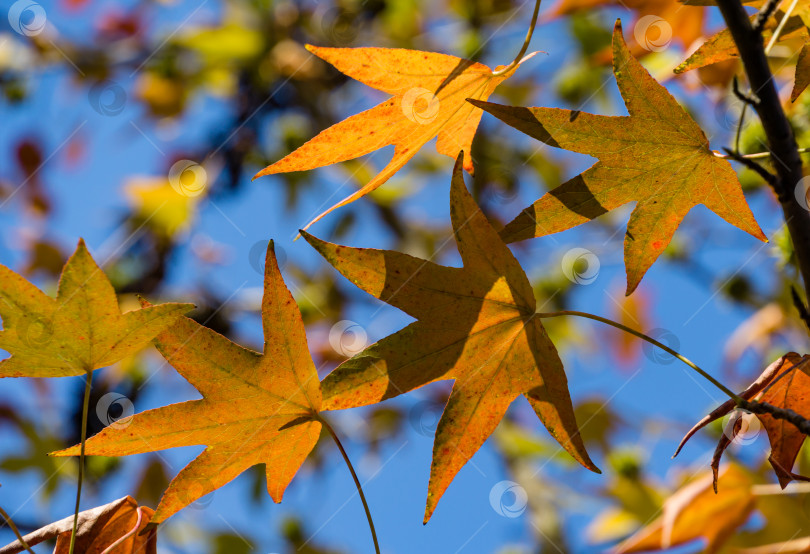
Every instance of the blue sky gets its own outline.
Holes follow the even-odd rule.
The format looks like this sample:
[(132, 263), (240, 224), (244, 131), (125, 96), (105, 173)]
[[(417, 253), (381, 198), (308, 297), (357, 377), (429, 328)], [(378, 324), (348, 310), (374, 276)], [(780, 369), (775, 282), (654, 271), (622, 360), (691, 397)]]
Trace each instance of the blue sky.
[[(36, 136), (50, 157), (39, 174), (55, 204), (45, 232), (69, 252), (83, 236), (93, 254), (114, 252), (126, 237), (116, 226), (127, 205), (121, 185), (129, 175), (165, 175), (168, 154), (201, 146), (229, 116), (225, 102), (199, 95), (169, 139), (144, 116), (141, 106), (129, 99), (121, 115), (105, 117), (92, 110), (84, 85), (77, 85), (68, 65), (52, 69), (38, 69), (30, 74), (31, 96), (21, 107), (1, 103), (3, 125), (0, 129), (0, 174), (22, 182), (14, 167), (13, 147), (22, 136)], [(530, 548), (533, 533), (526, 517), (500, 517), (490, 506), (489, 495), (494, 484), (511, 477), (489, 442), (458, 475), (428, 526), (421, 525), (433, 440), (408, 427), (404, 440), (386, 443), (375, 457), (350, 436), (361, 421), (363, 410), (334, 414), (365, 487), (384, 552), (493, 552), (509, 544)], [(245, 183), (239, 195), (202, 203), (197, 219), (171, 269), (167, 283), (180, 294), (202, 282), (225, 298), (261, 287), (261, 278), (251, 265), (249, 252), (258, 241), (274, 238), (288, 256), (314, 272), (323, 270), (325, 263), (304, 241), (291, 241), (296, 231), (341, 182), (339, 169), (316, 171), (317, 184), (294, 211), (284, 208), (283, 182), (271, 177)], [(587, 340), (598, 334), (602, 339), (590, 348), (562, 350), (574, 400), (597, 396), (610, 400), (610, 407), (634, 421), (656, 416), (672, 423), (658, 434), (624, 433), (619, 443), (639, 447), (648, 458), (649, 471), (663, 480), (674, 471), (701, 468), (712, 448), (705, 439), (693, 442), (676, 462), (669, 459), (681, 434), (709, 408), (724, 398), (678, 363), (660, 364), (641, 356), (638, 367), (620, 371), (604, 352), (609, 332), (592, 321), (575, 322)], [(333, 457), (321, 474), (305, 468), (292, 483), (281, 506), (265, 498), (258, 504), (244, 502), (252, 483), (246, 474), (217, 492), (200, 507), (187, 509), (167, 522), (163, 532), (185, 547), (175, 550), (162, 540), (165, 552), (199, 552), (188, 524), (246, 535), (257, 552), (277, 552), (284, 548), (276, 530), (286, 513), (301, 518), (316, 542), (353, 552), (369, 551), (370, 542), (361, 506), (346, 468)], [(714, 374), (720, 376), (724, 341), (750, 313), (716, 294), (718, 283), (700, 285), (684, 269), (662, 260), (649, 271), (639, 290), (652, 300), (654, 326), (670, 330), (678, 339), (682, 353)], [(599, 257), (601, 269), (595, 282), (574, 289), (571, 308), (606, 315), (615, 311), (609, 298), (623, 292), (624, 272), (620, 245), (595, 224), (534, 240), (515, 250), (531, 279), (561, 270), (560, 259), (569, 248), (586, 247)], [(739, 269), (765, 291), (773, 282), (771, 249), (699, 207), (688, 216), (678, 237), (701, 245), (698, 261), (726, 276)], [(66, 481), (50, 503), (35, 498), (41, 477), (32, 471), (21, 476), (0, 473), (0, 505), (23, 520), (52, 521), (70, 514), (76, 488)], [(26, 379), (0, 382), (0, 399), (29, 414), (50, 413), (48, 425), (59, 429), (80, 387), (80, 378), (52, 381), (46, 401)], [(433, 226), (447, 226), (450, 158), (439, 158), (443, 168), (399, 209)], [(358, 300), (345, 316), (366, 329), (372, 342), (409, 323), (409, 317), (370, 298), (343, 279), (339, 285)], [(561, 24), (540, 27), (531, 48), (547, 51), (519, 70), (543, 83), (565, 63), (573, 46)], [(20, 237), (43, 232), (10, 201), (0, 208), (0, 262), (18, 269), (24, 254)], [(139, 411), (199, 396), (182, 378), (164, 367), (134, 409)], [(366, 199), (349, 206), (360, 222), (343, 241), (354, 246), (387, 247), (391, 242)], [(77, 15), (67, 13), (55, 3), (42, 2), (51, 23), (67, 36), (80, 37), (90, 26), (93, 13), (121, 3), (95, 1)], [(574, 552), (596, 552), (601, 549), (586, 546), (581, 532), (601, 505), (598, 499), (578, 506), (568, 522)], [(349, 83), (334, 96), (346, 116), (374, 103), (380, 96), (359, 84)], [(104, 503), (134, 491), (126, 470), (99, 491), (85, 491), (83, 509)], [(228, 249), (228, 263), (204, 267), (189, 251), (193, 238), (207, 237)], [(523, 170), (521, 196), (502, 208), (502, 216), (511, 217), (541, 194), (541, 185), (531, 170)], [(502, 30), (489, 63), (509, 61), (525, 30), (517, 23)], [(751, 207), (769, 238), (781, 225), (781, 213), (760, 193)], [(593, 475), (584, 470), (563, 472), (571, 488), (591, 495), (610, 477)], [(179, 2), (159, 10), (158, 28), (170, 28), (187, 18), (197, 3)], [(86, 141), (85, 162), (73, 168), (65, 162), (63, 143), (76, 132)], [(591, 165), (592, 159), (547, 148), (543, 152), (566, 162), (566, 178)], [(236, 323), (244, 343), (261, 343), (258, 314), (247, 314)], [(162, 452), (174, 475), (203, 447)], [(446, 18), (429, 42), (453, 52), (452, 23)], [(216, 20), (220, 13), (217, 3), (207, 3), (190, 20), (190, 25)], [(485, 115), (483, 125), (498, 130), (507, 141), (531, 141)], [(534, 105), (563, 105), (548, 87), (540, 87), (531, 99)], [(718, 122), (697, 96), (690, 102), (711, 133)], [(542, 436), (548, 435), (522, 400), (512, 408)], [(408, 409), (429, 396), (424, 389), (392, 401)], [(737, 376), (729, 385), (739, 387), (757, 370), (749, 366), (723, 373)], [(25, 444), (5, 427), (1, 448), (9, 453)], [(582, 108), (601, 113), (625, 114), (619, 102), (607, 107), (595, 102)], [(442, 264), (459, 264), (452, 239), (439, 257)], [(315, 235), (328, 239), (329, 219), (311, 229)], [(726, 129), (712, 138), (714, 149), (727, 143)], [(389, 150), (371, 156), (374, 163), (385, 163)], [(284, 275), (295, 295), (302, 294), (292, 276)], [(764, 448), (751, 448), (750, 459), (761, 459)], [(407, 167), (396, 179), (407, 184), (411, 173)], [(620, 16), (627, 21), (629, 13), (617, 9), (604, 17)], [(618, 98), (612, 78), (606, 85), (612, 99)], [(436, 157), (431, 143), (419, 156)], [(552, 467), (544, 468), (547, 476), (564, 475)], [(607, 462), (598, 454), (594, 462), (607, 470)], [(127, 74), (113, 77), (128, 87)], [(138, 459), (123, 462), (136, 470)], [(0, 32), (12, 31), (1, 21)]]

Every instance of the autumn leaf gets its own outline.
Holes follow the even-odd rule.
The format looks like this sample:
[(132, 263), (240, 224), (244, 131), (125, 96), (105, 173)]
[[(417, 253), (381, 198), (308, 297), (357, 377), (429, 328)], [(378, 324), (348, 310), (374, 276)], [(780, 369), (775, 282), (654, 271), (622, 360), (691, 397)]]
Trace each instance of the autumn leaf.
[[(376, 106), (333, 125), (284, 158), (260, 171), (254, 178), (273, 174), (313, 169), (356, 158), (390, 145), (395, 146), (394, 156), (387, 166), (363, 187), (316, 217), (306, 225), (305, 229), (329, 213), (364, 196), (382, 185), (410, 160), (429, 141), (438, 135), (437, 152), (456, 158), (460, 151), (465, 151), (464, 169), (473, 174), (473, 163), (470, 153), (472, 141), (482, 115), (481, 110), (465, 102), (466, 98), (487, 99), (497, 86), (513, 74), (519, 64), (498, 76), (487, 66), (449, 55), (403, 49), (373, 48), (326, 48), (307, 45), (308, 50), (329, 63), (348, 76), (393, 96)], [(495, 72), (505, 68), (498, 65)]]
[(156, 335), (194, 307), (190, 304), (167, 303), (121, 314), (115, 292), (107, 277), (94, 261), (87, 250), (81, 239), (76, 250), (64, 267), (55, 299), (45, 294), (21, 276), (0, 264), (0, 314), (4, 327), (0, 334), (0, 348), (10, 353), (11, 357), (0, 361), (0, 377), (57, 377), (83, 375), (87, 372), (113, 364), (145, 347)]
[[(800, 0), (796, 4), (777, 38), (778, 43), (794, 40), (798, 40), (803, 43), (797, 64), (794, 85), (791, 94), (791, 101), (795, 101), (805, 89), (810, 81), (810, 65), (806, 59), (808, 45), (810, 41), (810, 0)], [(727, 60), (739, 57), (739, 53), (729, 30), (723, 29), (708, 39), (673, 71), (678, 74)], [(770, 43), (775, 30), (785, 16), (785, 12), (777, 9), (774, 17), (770, 17), (765, 23), (762, 30), (762, 38), (766, 44)], [(757, 15), (753, 15), (751, 19), (752, 23)]]
[(718, 551), (740, 526), (744, 524), (755, 508), (756, 499), (751, 490), (752, 480), (742, 468), (731, 463), (721, 475), (723, 487), (716, 495), (712, 488), (713, 475), (706, 475), (684, 486), (665, 501), (661, 516), (616, 547), (614, 552), (621, 553), (659, 551), (701, 539), (705, 541), (704, 553), (712, 554)]
[[(132, 497), (127, 496), (105, 505), (88, 510), (79, 513), (75, 550), (84, 554), (100, 554), (118, 541), (113, 550), (116, 554), (156, 554), (156, 531), (152, 530), (141, 534), (153, 513), (153, 509), (139, 505)], [(73, 525), (74, 515), (70, 516), (23, 536), (24, 541), (31, 546), (56, 538), (55, 554), (68, 554)], [(25, 551), (20, 543), (16, 541), (0, 549), (0, 554), (15, 554)]]
[(655, 51), (664, 49), (668, 45), (670, 40), (677, 40), (685, 50), (694, 42), (701, 37), (706, 15), (704, 10), (691, 7), (685, 7), (683, 2), (676, 0), (560, 0), (550, 10), (552, 17), (559, 16), (601, 7), (618, 6), (635, 11), (636, 16), (631, 23), (639, 50)]
[[(156, 346), (169, 363), (201, 393), (203, 398), (154, 409), (132, 416), (127, 425), (111, 425), (86, 442), (87, 455), (122, 456), (183, 446), (206, 445), (206, 449), (182, 470), (169, 485), (151, 521), (159, 523), (196, 500), (229, 482), (254, 465), (266, 464), (268, 492), (275, 501), (280, 503), (285, 489), (318, 440), (321, 424), (311, 419), (320, 408), (321, 395), (317, 373), (308, 351), (304, 327), (299, 311), (281, 276), (271, 241), (267, 252), (262, 316), (265, 344), (262, 354), (244, 348), (188, 318), (184, 318), (156, 338)], [(79, 455), (79, 445), (52, 454), (58, 456)]]
[(555, 439), (583, 466), (599, 472), (588, 456), (579, 433), (561, 361), (539, 318), (535, 316), (536, 300), (524, 271), (475, 203), (463, 183), (461, 154), (455, 164), (451, 188), (451, 217), (463, 268), (446, 267), (393, 251), (353, 248), (325, 242), (304, 232), (303, 237), (349, 280), (370, 294), (406, 312), (418, 321), (383, 339), (342, 364), (323, 380), (324, 409), (334, 410), (374, 404), (436, 381), (455, 379), (453, 389), (436, 430), (425, 518), (426, 523), (455, 475), (490, 436), (516, 396), (524, 395)]
[(791, 93), (791, 101), (794, 102), (807, 87), (810, 83), (810, 35), (808, 35), (807, 41), (802, 47), (799, 54), (796, 67), (794, 82), (794, 86)]
[(657, 83), (629, 52), (622, 36), (621, 24), (617, 20), (613, 37), (613, 68), (629, 116), (609, 117), (562, 109), (512, 107), (473, 100), (471, 102), (519, 130), (550, 145), (598, 157), (600, 161), (586, 171), (554, 189), (527, 208), (501, 231), (501, 236), (507, 243), (559, 232), (579, 225), (630, 202), (637, 203), (630, 217), (624, 243), (625, 261), (628, 281), (627, 295), (635, 290), (644, 274), (665, 249), (686, 214), (695, 206), (703, 204), (728, 222), (762, 240), (766, 240), (747, 204), (736, 175), (728, 161), (715, 156), (704, 133), (663, 86)]
[[(744, 399), (767, 403), (783, 409), (792, 410), (800, 414), (807, 413), (810, 406), (810, 377), (807, 373), (810, 355), (800, 356), (796, 353), (790, 352), (781, 357), (767, 367), (754, 383), (738, 395)], [(797, 456), (806, 437), (800, 430), (784, 419), (777, 419), (767, 414), (756, 414), (755, 416), (766, 430), (771, 446), (770, 462), (783, 489), (793, 480), (810, 481), (810, 478), (795, 474), (792, 470)], [(722, 454), (747, 423), (738, 412), (732, 417), (730, 424), (721, 437), (712, 461), (712, 468), (716, 477)], [(683, 438), (676, 451), (675, 457), (685, 444), (696, 432), (710, 423), (733, 412), (736, 407), (734, 400), (730, 399), (699, 421)]]

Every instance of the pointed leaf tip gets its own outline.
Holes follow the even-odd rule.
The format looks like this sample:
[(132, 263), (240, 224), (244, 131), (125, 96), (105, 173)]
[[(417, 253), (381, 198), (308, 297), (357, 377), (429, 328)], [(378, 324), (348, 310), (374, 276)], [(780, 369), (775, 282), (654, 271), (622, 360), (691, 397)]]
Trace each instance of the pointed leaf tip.
[(761, 240), (763, 235), (744, 196), (738, 177), (727, 160), (716, 157), (711, 151), (705, 133), (665, 87), (656, 81), (629, 50), (622, 34), (621, 22), (617, 19), (613, 37), (613, 72), (629, 115), (614, 117), (556, 108), (500, 106), (496, 104), (472, 103), (518, 130), (546, 144), (598, 158), (598, 162), (548, 193), (527, 208), (501, 230), (500, 235), (508, 243), (560, 232), (588, 222), (632, 202), (636, 204), (630, 216), (624, 242), (624, 255), (627, 278), (626, 295), (632, 294), (647, 271), (666, 249), (684, 218), (693, 207), (702, 204), (729, 223)]
[[(600, 472), (589, 459), (577, 425), (562, 361), (539, 319), (535, 318), (536, 302), (530, 283), (520, 264), (481, 211), (466, 186), (460, 163), (467, 151), (457, 153), (450, 190), (451, 220), (463, 267), (447, 267), (394, 251), (356, 248), (324, 242), (307, 234), (302, 235), (342, 274), (361, 289), (412, 316), (417, 321), (348, 359), (323, 380), (324, 409), (344, 409), (377, 403), (435, 381), (452, 379), (456, 381), (436, 430), (424, 524), (459, 471), (492, 433), (514, 399), (524, 396), (561, 446), (586, 468)], [(491, 355), (508, 343), (507, 354)]]
[[(331, 48), (306, 45), (307, 50), (329, 63), (344, 74), (392, 96), (374, 107), (345, 119), (326, 129), (291, 153), (257, 173), (256, 177), (272, 174), (310, 170), (357, 158), (386, 146), (394, 146), (394, 156), (386, 166), (360, 189), (316, 216), (305, 228), (335, 210), (359, 199), (380, 187), (394, 175), (424, 146), (434, 138), (438, 153), (455, 158), (460, 149), (467, 152), (465, 169), (472, 174), (474, 169), (469, 153), (482, 114), (463, 101), (466, 96), (487, 99), (499, 84), (512, 75), (516, 67), (504, 75), (494, 75), (488, 66), (450, 55), (395, 48)], [(453, 86), (446, 86), (451, 79)]]

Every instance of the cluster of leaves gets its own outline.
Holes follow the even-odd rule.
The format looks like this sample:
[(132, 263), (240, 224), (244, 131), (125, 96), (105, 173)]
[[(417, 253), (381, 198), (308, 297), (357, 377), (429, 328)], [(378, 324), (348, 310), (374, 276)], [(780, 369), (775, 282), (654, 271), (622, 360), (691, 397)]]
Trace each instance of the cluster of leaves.
[[(277, 502), (321, 435), (322, 412), (372, 405), (439, 380), (455, 380), (436, 432), (425, 515), (429, 519), (456, 474), (495, 430), (513, 399), (523, 394), (556, 441), (584, 467), (599, 472), (585, 449), (561, 360), (542, 323), (530, 281), (506, 244), (570, 229), (633, 201), (637, 203), (628, 223), (625, 244), (628, 295), (634, 291), (648, 269), (667, 248), (685, 215), (699, 203), (758, 239), (766, 240), (746, 203), (739, 180), (728, 161), (712, 152), (701, 128), (633, 56), (617, 22), (613, 35), (613, 70), (629, 115), (616, 118), (558, 109), (503, 106), (486, 102), (496, 87), (516, 72), (521, 62), (494, 69), (456, 57), (416, 51), (375, 48), (310, 48), (345, 74), (393, 96), (377, 106), (329, 128), (291, 154), (264, 169), (258, 176), (309, 169), (355, 158), (391, 144), (396, 148), (392, 161), (357, 192), (316, 217), (314, 221), (382, 186), (434, 136), (438, 152), (456, 158), (450, 193), (452, 227), (464, 267), (450, 268), (394, 251), (353, 248), (322, 241), (302, 230), (302, 235), (332, 265), (359, 288), (416, 318), (416, 322), (347, 360), (320, 382), (308, 348), (302, 315), (282, 279), (272, 243), (267, 250), (262, 316), (265, 344), (262, 354), (240, 347), (216, 332), (180, 315), (192, 307), (184, 304), (149, 305), (121, 315), (112, 285), (81, 243), (62, 271), (57, 299), (50, 298), (11, 270), (0, 270), (3, 326), (0, 346), (13, 355), (0, 363), (0, 377), (86, 375), (124, 359), (153, 340), (165, 359), (200, 392), (203, 398), (137, 414), (126, 427), (109, 427), (86, 442), (87, 455), (120, 456), (191, 445), (205, 445), (207, 449), (175, 477), (149, 520), (157, 524), (256, 464), (266, 464), (268, 493)], [(484, 110), (545, 144), (599, 157), (599, 163), (546, 194), (498, 232), (465, 187), (462, 170), (473, 172), (472, 142)], [(701, 480), (673, 496), (661, 521), (620, 546), (627, 552), (680, 544), (701, 536), (709, 539), (709, 550), (717, 549), (753, 510), (752, 481), (742, 470), (730, 465), (722, 482), (742, 496), (728, 496), (727, 521), (707, 530), (693, 525), (708, 516), (683, 506), (707, 504), (712, 514), (720, 510)], [(126, 537), (134, 551), (155, 538), (131, 533), (140, 529), (144, 511), (127, 499), (84, 515), (90, 529), (76, 537), (101, 550)], [(742, 396), (770, 400), (782, 394), (780, 406), (793, 409), (804, 406), (804, 369), (791, 353)], [(796, 475), (791, 471), (804, 437), (782, 422), (762, 417), (775, 451), (771, 461), (783, 486)], [(437, 109), (428, 123), (408, 115), (414, 89), (428, 91)], [(57, 549), (64, 548), (65, 527), (59, 522), (37, 537), (58, 537)], [(86, 448), (79, 444), (55, 455), (76, 456)], [(109, 514), (127, 505), (126, 525)], [(730, 405), (719, 408), (701, 426), (730, 412)], [(720, 454), (731, 439), (725, 438), (716, 456), (715, 483)]]

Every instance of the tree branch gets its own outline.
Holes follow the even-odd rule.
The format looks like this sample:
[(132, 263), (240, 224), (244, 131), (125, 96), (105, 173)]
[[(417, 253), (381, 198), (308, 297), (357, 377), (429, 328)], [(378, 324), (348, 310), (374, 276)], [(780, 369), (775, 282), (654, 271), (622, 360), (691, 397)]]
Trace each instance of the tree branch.
[(739, 408), (755, 414), (766, 414), (778, 419), (786, 420), (793, 425), (804, 434), (810, 436), (810, 421), (794, 411), (789, 409), (783, 409), (768, 403), (744, 400), (741, 400), (736, 402)]
[(810, 299), (810, 214), (796, 199), (794, 189), (803, 177), (801, 160), (793, 131), (782, 107), (767, 60), (761, 33), (752, 27), (749, 17), (739, 0), (718, 0), (718, 5), (738, 50), (752, 89), (759, 101), (754, 107), (765, 131), (778, 179), (774, 186), (785, 217), (787, 228), (792, 240), (798, 267), (804, 282), (806, 295)]

